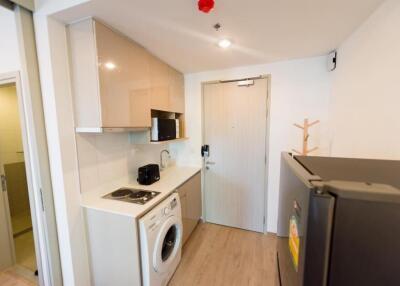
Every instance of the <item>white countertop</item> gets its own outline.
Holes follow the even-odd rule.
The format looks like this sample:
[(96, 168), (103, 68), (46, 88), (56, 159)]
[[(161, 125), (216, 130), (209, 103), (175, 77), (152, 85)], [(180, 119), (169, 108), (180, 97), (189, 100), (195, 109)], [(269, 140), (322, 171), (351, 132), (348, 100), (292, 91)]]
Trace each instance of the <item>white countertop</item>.
[(149, 186), (140, 185), (137, 183), (132, 183), (122, 187), (126, 187), (159, 192), (161, 193), (144, 205), (102, 198), (106, 194), (110, 193), (115, 190), (109, 190), (105, 192), (98, 192), (94, 191), (82, 194), (81, 203), (82, 207), (128, 216), (134, 218), (140, 217), (146, 213), (161, 201), (163, 200), (173, 192), (181, 185), (201, 170), (199, 167), (191, 167), (173, 166), (161, 171), (160, 177), (161, 177), (159, 181)]

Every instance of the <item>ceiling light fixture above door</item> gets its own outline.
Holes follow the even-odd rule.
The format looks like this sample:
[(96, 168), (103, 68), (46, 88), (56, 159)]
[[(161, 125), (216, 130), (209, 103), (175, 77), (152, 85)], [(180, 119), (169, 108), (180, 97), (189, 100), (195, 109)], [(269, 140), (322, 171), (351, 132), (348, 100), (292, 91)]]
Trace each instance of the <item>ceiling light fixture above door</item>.
[(215, 1), (213, 0), (199, 0), (198, 3), (198, 7), (199, 11), (203, 12), (207, 14), (214, 8)]

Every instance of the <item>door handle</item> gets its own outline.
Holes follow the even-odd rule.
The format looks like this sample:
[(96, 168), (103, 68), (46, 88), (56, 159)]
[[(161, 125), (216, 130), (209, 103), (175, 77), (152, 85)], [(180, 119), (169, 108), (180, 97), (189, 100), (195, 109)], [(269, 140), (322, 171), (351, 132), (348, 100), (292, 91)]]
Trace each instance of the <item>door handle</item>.
[(206, 164), (207, 165), (215, 165), (216, 163), (211, 161), (207, 161)]
[(0, 177), (2, 190), (4, 192), (8, 191), (7, 190), (7, 186), (6, 177), (5, 175), (1, 175)]

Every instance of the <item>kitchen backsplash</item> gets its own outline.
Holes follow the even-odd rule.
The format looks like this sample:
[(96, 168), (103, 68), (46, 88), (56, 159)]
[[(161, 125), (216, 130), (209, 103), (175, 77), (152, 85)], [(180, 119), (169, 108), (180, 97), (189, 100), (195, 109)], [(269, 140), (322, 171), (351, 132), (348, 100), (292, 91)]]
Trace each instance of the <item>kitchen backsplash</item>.
[(81, 192), (97, 191), (104, 192), (110, 191), (129, 184), (131, 182), (136, 181), (138, 167), (151, 163), (159, 164), (160, 156), (160, 152), (164, 149), (168, 149), (168, 144), (159, 144), (134, 145), (129, 142), (129, 133), (105, 133), (103, 134), (77, 134), (76, 137), (79, 168)]

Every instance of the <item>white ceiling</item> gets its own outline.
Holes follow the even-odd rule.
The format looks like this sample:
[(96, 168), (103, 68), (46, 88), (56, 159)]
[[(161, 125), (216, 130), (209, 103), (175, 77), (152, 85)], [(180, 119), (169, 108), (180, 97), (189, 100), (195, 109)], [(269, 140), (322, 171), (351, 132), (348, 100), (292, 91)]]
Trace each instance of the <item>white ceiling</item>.
[[(197, 0), (92, 0), (88, 2), (57, 13), (55, 17), (68, 23), (87, 16), (94, 16), (127, 35), (171, 65), (185, 73), (227, 68), (238, 66), (267, 63), (284, 60), (322, 55), (339, 46), (384, 0), (222, 0), (216, 0), (216, 8), (209, 14), (204, 14), (197, 11)], [(234, 44), (229, 50), (221, 50), (216, 44), (219, 38), (230, 38)], [(217, 33), (212, 27), (217, 22), (221, 23), (222, 29)]]

